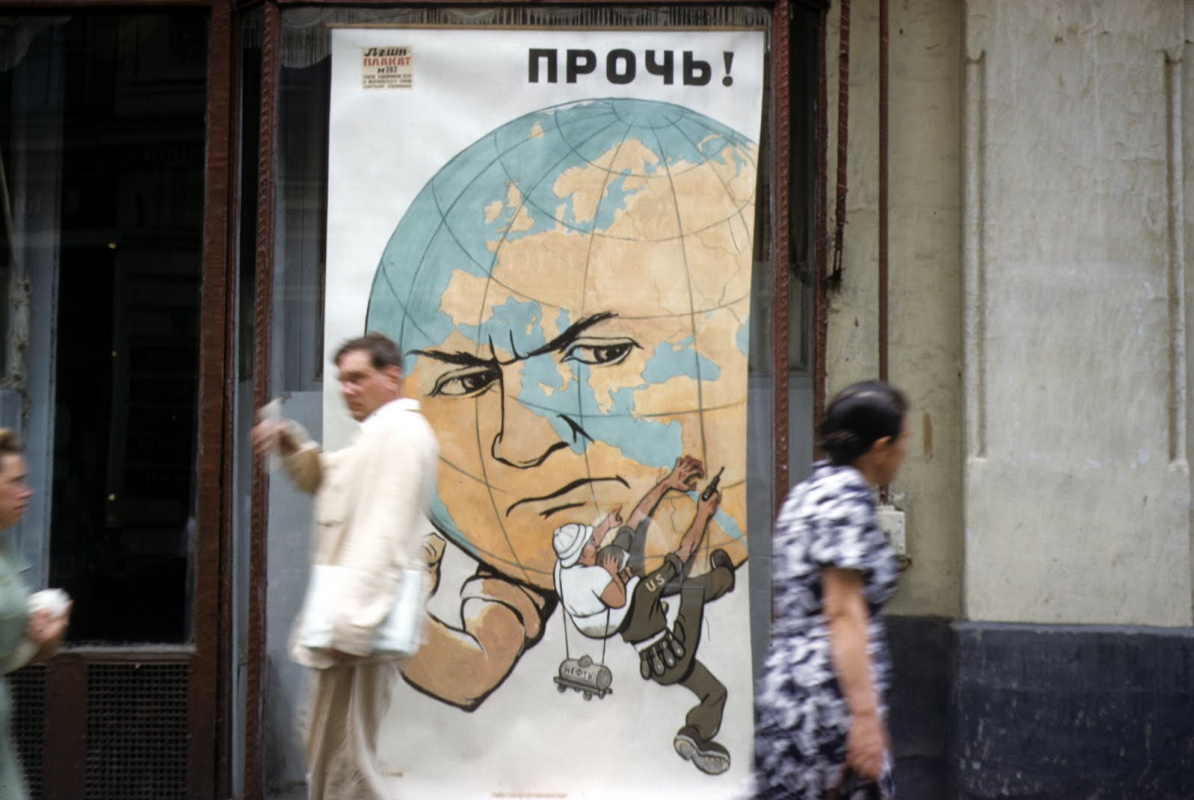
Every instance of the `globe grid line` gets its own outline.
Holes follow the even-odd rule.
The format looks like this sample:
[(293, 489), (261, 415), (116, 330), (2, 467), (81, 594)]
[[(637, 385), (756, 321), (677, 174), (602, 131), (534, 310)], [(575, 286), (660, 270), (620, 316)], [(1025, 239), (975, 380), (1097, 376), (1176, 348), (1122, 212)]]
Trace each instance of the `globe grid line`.
[[(698, 409), (703, 409), (703, 385), (701, 359), (696, 346), (697, 334), (694, 293), (686, 241), (681, 241), (680, 245), (684, 268), (684, 279), (687, 286), (690, 312), (689, 319), (693, 344), (693, 360), (696, 372), (697, 404)], [(654, 132), (656, 137), (657, 151), (663, 155), (663, 164), (671, 190), (672, 205), (676, 218), (677, 230), (684, 231), (683, 220), (664, 144), (658, 133)], [(706, 470), (706, 476), (711, 466), (708, 461), (708, 440), (705, 427), (705, 416), (703, 411), (697, 416), (700, 435), (701, 462)], [(707, 557), (709, 550), (707, 536), (701, 536), (699, 547)]]
[[(754, 205), (755, 195), (753, 191), (750, 196), (725, 217), (713, 221), (706, 225), (688, 230), (681, 228), (679, 234), (654, 238), (637, 238), (626, 236), (619, 236), (601, 232), (594, 228), (586, 229), (579, 224), (560, 218), (554, 210), (545, 208), (525, 194), (522, 206), (533, 208), (543, 216), (555, 222), (562, 228), (575, 233), (597, 237), (614, 241), (643, 242), (668, 242), (682, 239), (699, 234), (718, 226), (737, 216), (741, 216), (743, 209), (748, 205)], [(635, 173), (625, 170), (617, 172), (595, 164), (589, 160), (585, 159), (593, 171), (604, 172), (621, 177), (637, 178), (646, 181), (661, 180), (668, 176), (662, 174), (642, 173)], [(700, 168), (704, 165), (697, 163), (677, 174), (681, 175)], [(726, 187), (725, 182), (721, 181), (727, 197), (735, 198), (734, 194)], [(757, 170), (757, 162), (751, 163)], [(503, 159), (500, 163), (505, 166)], [(624, 144), (624, 139), (619, 145)]]
[[(747, 205), (753, 205), (754, 195), (749, 200), (740, 205), (724, 218), (715, 220), (704, 226), (681, 232), (675, 235), (652, 238), (638, 238), (608, 234), (592, 229), (587, 230), (578, 224), (556, 217), (555, 213), (530, 200), (524, 200), (520, 208), (531, 208), (537, 211), (545, 218), (551, 219), (569, 232), (612, 241), (662, 243), (678, 241), (700, 234), (724, 224), (736, 217), (741, 217), (742, 212)], [(663, 176), (632, 176), (628, 177), (640, 177), (647, 181), (662, 180)], [(516, 240), (523, 237), (519, 235), (511, 239)], [(452, 230), (451, 226), (444, 224), (447, 229)], [(619, 177), (624, 173), (618, 173)]]
[[(753, 247), (754, 239), (752, 226), (745, 219), (742, 212), (746, 205), (737, 207), (737, 216), (748, 231), (752, 231), (750, 238), (752, 263), (753, 261)], [(676, 130), (687, 140), (692, 147), (700, 152), (700, 148), (688, 133), (678, 125), (675, 125)], [(714, 170), (713, 174), (721, 184), (728, 197), (735, 197), (726, 182), (718, 171)], [(757, 195), (757, 180), (750, 195), (750, 204), (753, 208)], [(752, 160), (748, 163), (757, 171), (758, 167), (757, 160)], [(732, 239), (734, 237), (733, 226), (727, 225)], [(733, 215), (721, 221), (727, 224)], [(754, 145), (752, 141), (747, 140), (746, 145)], [(749, 351), (745, 354), (749, 357)]]
[[(594, 226), (587, 230), (578, 225), (559, 218), (553, 210), (547, 209), (531, 200), (531, 192), (522, 192), (523, 200), (522, 208), (528, 206), (537, 210), (545, 217), (551, 219), (562, 227), (582, 234), (619, 241), (648, 241), (657, 242), (672, 241), (701, 233), (725, 222), (732, 218), (734, 214), (712, 222), (704, 227), (686, 231), (681, 226), (679, 235), (647, 240), (616, 236), (601, 233), (596, 230), (596, 215), (594, 219)], [(579, 146), (587, 143), (613, 126), (609, 125), (578, 143), (573, 143), (567, 136), (558, 114), (552, 113), (551, 118), (562, 141), (568, 145), (568, 152), (556, 164), (562, 162), (570, 153), (590, 169), (621, 177), (628, 172), (624, 170), (615, 172), (612, 168), (602, 166), (580, 150)], [(658, 103), (679, 111), (676, 118), (685, 120), (695, 125), (699, 125), (712, 132), (737, 148), (754, 145), (753, 142), (727, 126), (722, 126), (727, 131), (728, 135), (714, 129), (695, 118), (695, 112), (680, 106), (668, 103)], [(703, 155), (703, 151), (672, 118), (666, 125), (640, 125), (645, 129), (654, 132), (668, 128), (673, 128), (682, 134), (696, 152)], [(500, 152), (495, 161), (500, 162), (508, 178), (513, 178), (504, 159), (517, 149), (529, 143), (531, 136)], [(628, 177), (640, 178), (649, 181), (664, 177), (662, 171), (669, 169), (668, 165), (663, 164), (660, 174), (630, 172)], [(583, 101), (565, 104), (530, 113), (524, 116), (552, 111), (568, 106), (585, 104), (589, 105), (611, 99), (607, 98), (601, 100)], [(627, 122), (615, 106), (610, 115), (627, 124), (627, 132), (634, 130), (635, 124)], [(700, 168), (713, 159), (704, 158), (703, 162), (691, 162), (689, 168), (677, 174), (683, 174)], [(755, 193), (753, 189), (748, 200), (734, 210), (740, 216), (746, 205), (754, 203)], [(736, 197), (719, 177), (728, 198)], [(758, 168), (757, 160), (744, 159), (751, 167)], [(627, 140), (625, 134), (619, 139), (618, 150)], [(542, 184), (542, 177), (536, 181), (532, 189), (536, 189)], [(582, 123), (578, 122), (568, 123), (578, 128)], [(496, 139), (496, 131), (490, 134)]]
[[(591, 233), (588, 240), (581, 287), (580, 308), (577, 316), (583, 319), (588, 295), (584, 288), (588, 285), (589, 272), (596, 236)], [(613, 168), (605, 171), (601, 192), (593, 210), (592, 232), (595, 233), (600, 210), (608, 195), (608, 189), (613, 178)], [(633, 127), (623, 119), (626, 126), (610, 160), (611, 168), (617, 161), (617, 157), (626, 143), (626, 139)], [(583, 392), (576, 391), (578, 423), (583, 428), (585, 417), (583, 407)], [(582, 451), (586, 474), (591, 478), (593, 473), (590, 458), (589, 447), (585, 446)], [(589, 491), (593, 506), (599, 508), (595, 486), (590, 482)], [(577, 374), (573, 377), (579, 381), (581, 376)], [(614, 115), (620, 117), (615, 107)], [(580, 372), (579, 366), (576, 372)]]

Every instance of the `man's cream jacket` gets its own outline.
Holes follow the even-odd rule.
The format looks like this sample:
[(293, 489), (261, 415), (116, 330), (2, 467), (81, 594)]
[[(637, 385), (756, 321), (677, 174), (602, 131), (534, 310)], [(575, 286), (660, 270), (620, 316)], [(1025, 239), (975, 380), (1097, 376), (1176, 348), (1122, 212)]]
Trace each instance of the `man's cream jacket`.
[[(295, 449), (281, 461), (299, 489), (315, 495), (312, 563), (334, 565), (352, 570), (355, 580), (345, 581), (346, 589), (336, 603), (331, 645), (340, 652), (369, 657), (374, 633), (393, 607), (403, 569), (425, 566), (421, 546), (423, 537), (432, 530), (426, 516), (438, 461), (438, 447), (432, 430), (413, 399), (400, 399), (386, 404), (363, 422), (354, 444), (336, 452), (324, 452), (296, 425), (287, 431)], [(335, 663), (326, 653), (297, 645), (297, 635), (290, 639), (293, 660), (310, 667), (324, 668)], [(301, 613), (294, 630), (302, 626)]]

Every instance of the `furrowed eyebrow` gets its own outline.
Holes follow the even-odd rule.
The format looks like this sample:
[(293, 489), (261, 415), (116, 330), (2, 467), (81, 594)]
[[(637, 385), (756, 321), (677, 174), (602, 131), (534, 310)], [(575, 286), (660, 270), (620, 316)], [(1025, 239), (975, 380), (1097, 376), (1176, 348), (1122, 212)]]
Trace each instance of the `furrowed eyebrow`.
[[(580, 319), (551, 341), (522, 357), (513, 360), (520, 360), (558, 350), (571, 343), (590, 327), (617, 316), (615, 312), (603, 312)], [(411, 350), (408, 354), (422, 355), (444, 363), (466, 366), (493, 366), (499, 363), (498, 359), (491, 358), (487, 359), (462, 351), (449, 352), (434, 350)]]
[(602, 312), (583, 318), (570, 326), (558, 336), (541, 347), (529, 353), (527, 357), (539, 355), (561, 349), (571, 343), (586, 330), (594, 325), (617, 316), (615, 312)]
[(496, 359), (486, 359), (462, 351), (450, 352), (431, 350), (414, 350), (407, 353), (421, 355), (445, 363), (466, 366), (492, 366), (497, 364)]

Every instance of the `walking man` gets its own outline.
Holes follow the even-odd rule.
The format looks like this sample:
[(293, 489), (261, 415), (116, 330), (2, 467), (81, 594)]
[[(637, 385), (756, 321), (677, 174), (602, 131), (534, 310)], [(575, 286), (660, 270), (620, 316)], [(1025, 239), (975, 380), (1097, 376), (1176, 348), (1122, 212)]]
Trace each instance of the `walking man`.
[(343, 400), (362, 430), (353, 444), (337, 452), (323, 452), (294, 421), (261, 420), (252, 431), (253, 446), (261, 458), (275, 451), (298, 488), (315, 496), (312, 562), (349, 569), (353, 579), (345, 582), (342, 596), (336, 599), (330, 648), (315, 650), (292, 641), (292, 658), (315, 671), (307, 741), (310, 800), (382, 800), (389, 796), (377, 763), (378, 727), (388, 708), (399, 668), (394, 658), (372, 653), (374, 633), (393, 607), (403, 570), (423, 565), (422, 538), (427, 529), (426, 513), (438, 458), (437, 442), (416, 401), (402, 397), (401, 351), (388, 337), (373, 333), (344, 343), (335, 355)]

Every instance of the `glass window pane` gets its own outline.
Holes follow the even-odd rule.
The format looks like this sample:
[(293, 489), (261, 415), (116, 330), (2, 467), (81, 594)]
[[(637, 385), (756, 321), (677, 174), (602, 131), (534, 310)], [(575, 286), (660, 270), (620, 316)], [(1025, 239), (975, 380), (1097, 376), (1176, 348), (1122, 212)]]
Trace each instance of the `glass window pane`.
[(14, 229), (37, 230), (25, 244), (26, 268), (56, 269), (57, 282), (48, 289), (54, 310), (53, 335), (46, 346), (31, 348), (29, 359), (52, 359), (51, 386), (31, 386), (29, 402), (52, 404), (52, 478), (37, 489), (50, 495), (49, 583), (66, 589), (77, 601), (69, 634), (74, 642), (181, 642), (189, 640), (195, 530), (194, 511), (205, 129), (207, 25), (204, 11), (174, 14), (98, 15), (29, 19), (27, 48), (3, 74), (0, 101), (8, 111), (6, 163), (13, 163)]

